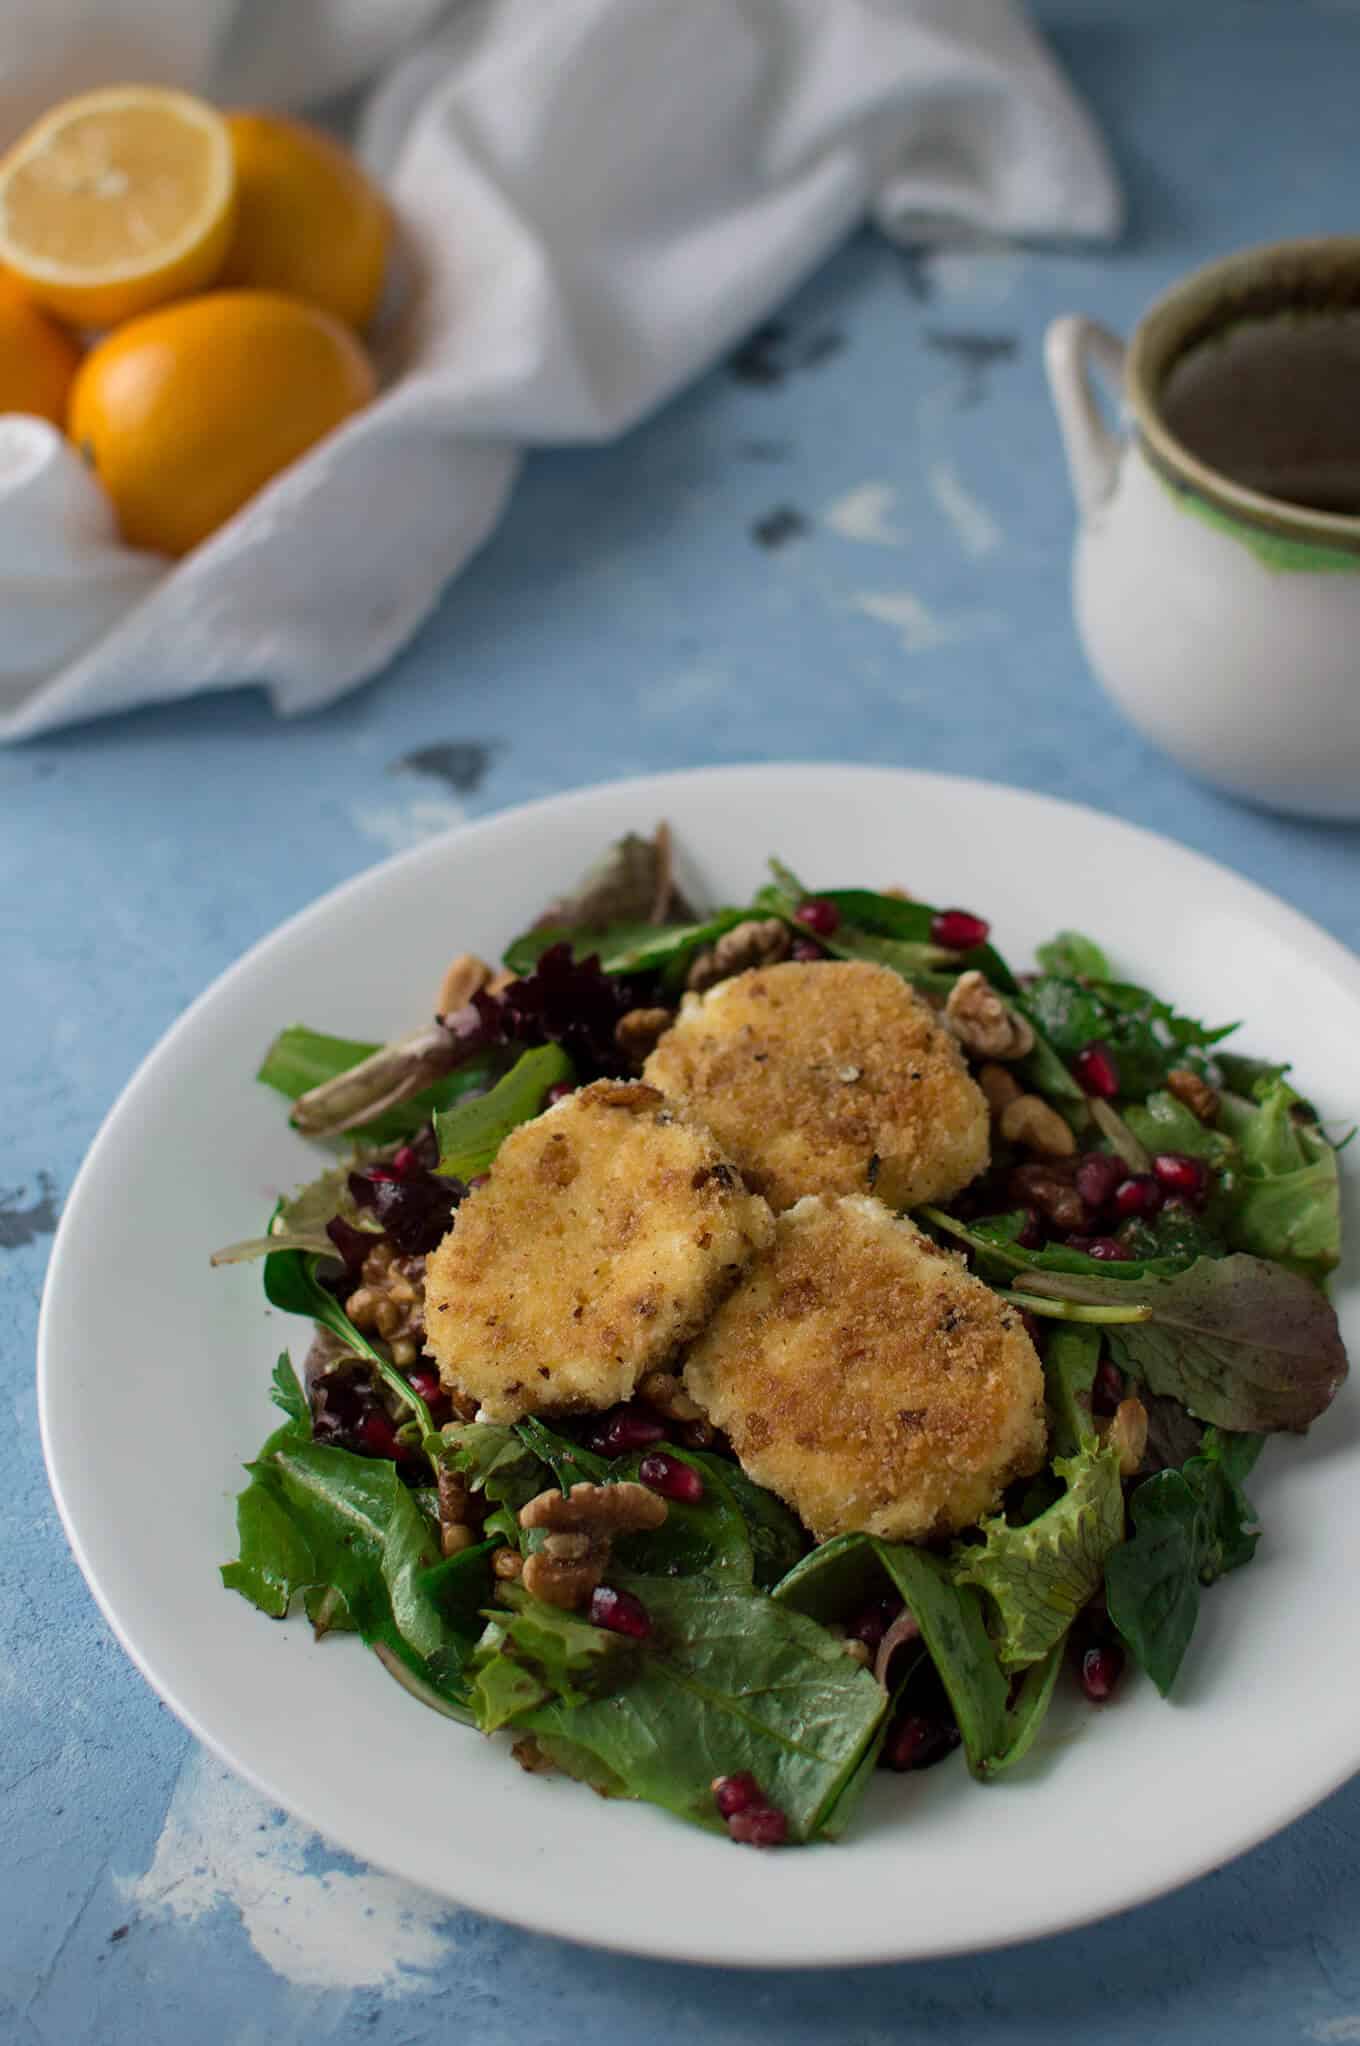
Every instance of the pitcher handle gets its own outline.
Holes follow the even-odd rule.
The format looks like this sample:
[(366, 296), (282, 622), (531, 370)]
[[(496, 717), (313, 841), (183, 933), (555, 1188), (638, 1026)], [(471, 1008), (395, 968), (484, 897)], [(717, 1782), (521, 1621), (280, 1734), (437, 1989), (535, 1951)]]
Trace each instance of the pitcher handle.
[(1125, 351), (1122, 342), (1103, 325), (1079, 315), (1064, 315), (1051, 322), (1045, 337), (1045, 364), (1077, 508), (1083, 520), (1095, 513), (1111, 494), (1116, 478), (1122, 441), (1105, 423), (1092, 392), (1089, 369), (1092, 362), (1118, 389), (1122, 383)]

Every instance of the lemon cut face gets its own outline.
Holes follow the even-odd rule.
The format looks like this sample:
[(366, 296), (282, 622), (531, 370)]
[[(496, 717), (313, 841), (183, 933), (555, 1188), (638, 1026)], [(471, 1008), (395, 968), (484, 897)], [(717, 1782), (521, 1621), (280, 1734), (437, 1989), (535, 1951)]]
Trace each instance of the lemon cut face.
[(235, 173), (230, 131), (221, 115), (190, 95), (159, 88), (117, 87), (82, 95), (57, 107), (30, 129), (0, 164), (0, 261), (19, 278), (33, 299), (82, 326), (108, 326), (212, 282), (224, 263), (234, 222)]

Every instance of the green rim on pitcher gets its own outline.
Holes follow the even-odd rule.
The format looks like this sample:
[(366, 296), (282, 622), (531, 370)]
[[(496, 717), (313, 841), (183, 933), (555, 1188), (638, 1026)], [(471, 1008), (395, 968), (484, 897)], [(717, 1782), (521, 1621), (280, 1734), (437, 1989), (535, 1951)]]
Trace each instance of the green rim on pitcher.
[(1269, 244), (1234, 254), (1193, 272), (1156, 301), (1131, 338), (1126, 360), (1125, 393), (1145, 455), (1184, 508), (1248, 545), (1270, 568), (1315, 571), (1360, 571), (1360, 518), (1295, 504), (1248, 488), (1200, 460), (1169, 429), (1161, 411), (1162, 390), (1171, 367), (1193, 346), (1227, 330), (1237, 322), (1285, 310), (1360, 313), (1360, 237), (1331, 236)]

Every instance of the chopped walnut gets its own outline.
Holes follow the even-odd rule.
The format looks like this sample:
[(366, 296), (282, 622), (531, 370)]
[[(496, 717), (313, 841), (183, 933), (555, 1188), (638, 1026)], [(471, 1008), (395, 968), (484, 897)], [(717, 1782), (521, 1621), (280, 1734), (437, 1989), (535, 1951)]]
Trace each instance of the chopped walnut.
[(388, 1345), (393, 1361), (401, 1369), (416, 1363), (424, 1342), (424, 1256), (398, 1256), (389, 1242), (382, 1240), (366, 1255), (361, 1269), (359, 1286), (345, 1299), (345, 1311), (359, 1331), (380, 1336)]
[(615, 1030), (615, 1042), (629, 1059), (640, 1066), (675, 1020), (672, 1011), (662, 1007), (631, 1009), (619, 1021)]
[(986, 1060), (1018, 1060), (1032, 1050), (1035, 1036), (1027, 1020), (1010, 1007), (979, 971), (971, 970), (960, 975), (946, 1000), (944, 1015), (946, 1024), (967, 1051)]
[(1088, 1210), (1071, 1177), (1070, 1160), (1054, 1160), (1015, 1167), (1009, 1175), (1008, 1192), (1017, 1205), (1035, 1208), (1058, 1232), (1067, 1233), (1082, 1231), (1088, 1225)]
[(495, 1549), (492, 1560), (493, 1575), (499, 1580), (505, 1582), (514, 1582), (521, 1578), (524, 1566), (524, 1560), (516, 1549), (505, 1546)]
[(1001, 1110), (998, 1126), (1002, 1137), (1008, 1142), (1015, 1143), (1044, 1157), (1067, 1157), (1075, 1155), (1077, 1147), (1074, 1134), (1062, 1116), (1037, 1095), (1021, 1094)]
[(519, 1511), (521, 1528), (548, 1530), (544, 1546), (525, 1559), (521, 1581), (530, 1595), (563, 1609), (583, 1608), (605, 1576), (613, 1535), (655, 1529), (667, 1518), (666, 1501), (640, 1484), (624, 1482), (605, 1485), (578, 1483), (566, 1494), (551, 1488), (537, 1495)]
[(1220, 1099), (1218, 1091), (1200, 1075), (1188, 1069), (1178, 1068), (1169, 1072), (1166, 1078), (1166, 1089), (1193, 1113), (1199, 1121), (1207, 1125), (1215, 1124), (1219, 1113)]
[(1019, 1083), (1004, 1065), (988, 1061), (981, 1067), (976, 1076), (977, 1082), (994, 1116), (998, 1116), (1013, 1102), (1021, 1098), (1023, 1091)]
[(789, 956), (793, 943), (787, 927), (779, 918), (747, 920), (722, 935), (712, 947), (706, 948), (696, 955), (689, 968), (686, 985), (690, 991), (702, 992), (721, 981), (748, 970), (781, 962)]
[(666, 1502), (642, 1484), (628, 1481), (610, 1484), (576, 1483), (567, 1494), (551, 1487), (536, 1495), (519, 1511), (519, 1524), (524, 1530), (544, 1529), (554, 1533), (584, 1532), (596, 1538), (655, 1529), (664, 1523), (667, 1516)]
[(492, 978), (492, 970), (479, 956), (464, 952), (453, 959), (443, 975), (435, 1002), (435, 1014), (441, 1016), (446, 1016), (463, 1007), (479, 992), (486, 989)]

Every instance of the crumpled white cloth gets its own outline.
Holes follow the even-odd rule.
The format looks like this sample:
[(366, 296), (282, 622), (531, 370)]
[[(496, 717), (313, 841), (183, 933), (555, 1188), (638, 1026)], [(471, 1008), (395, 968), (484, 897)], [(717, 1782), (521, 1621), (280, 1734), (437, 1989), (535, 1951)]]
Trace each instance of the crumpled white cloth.
[(395, 199), (418, 287), (407, 302), (393, 376), (380, 399), (283, 474), (196, 553), (174, 566), (112, 544), (72, 450), (28, 423), (0, 422), (0, 740), (26, 736), (71, 720), (242, 682), (266, 682), (281, 713), (315, 710), (386, 664), (498, 521), (527, 445), (603, 439), (625, 430), (736, 342), (867, 215), (894, 238), (1109, 236), (1119, 227), (1120, 198), (1099, 136), (1012, 0), (462, 0), (451, 13), (436, 0), (146, 0), (10, 0), (9, 49), (27, 53), (0, 81), (0, 143), (60, 93), (131, 75), (182, 82), (230, 102), (295, 103), (351, 85), (387, 61), (360, 126), (360, 147)]

